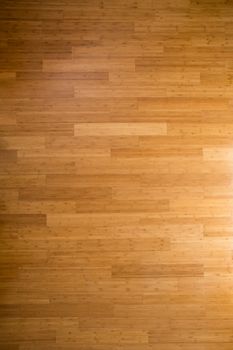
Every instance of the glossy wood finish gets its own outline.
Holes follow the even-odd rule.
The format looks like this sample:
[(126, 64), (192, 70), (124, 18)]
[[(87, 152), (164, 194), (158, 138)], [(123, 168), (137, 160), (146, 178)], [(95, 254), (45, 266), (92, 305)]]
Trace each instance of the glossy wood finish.
[(0, 226), (0, 350), (233, 350), (233, 266), (232, 262), (233, 222), (233, 2), (225, 0), (2, 0), (0, 12), (0, 137)]

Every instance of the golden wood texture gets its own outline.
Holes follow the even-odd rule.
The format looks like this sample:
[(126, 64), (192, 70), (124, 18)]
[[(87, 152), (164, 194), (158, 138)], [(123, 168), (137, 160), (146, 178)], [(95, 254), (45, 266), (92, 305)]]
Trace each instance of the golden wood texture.
[(233, 61), (233, 1), (227, 0), (2, 0), (0, 12), (0, 295), (0, 350), (233, 350)]

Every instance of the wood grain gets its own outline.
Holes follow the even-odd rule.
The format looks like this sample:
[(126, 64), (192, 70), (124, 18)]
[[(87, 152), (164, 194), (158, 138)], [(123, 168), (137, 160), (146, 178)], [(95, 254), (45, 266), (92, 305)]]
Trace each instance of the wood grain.
[(233, 2), (228, 0), (2, 0), (0, 11), (0, 350), (233, 350), (233, 343), (233, 88)]

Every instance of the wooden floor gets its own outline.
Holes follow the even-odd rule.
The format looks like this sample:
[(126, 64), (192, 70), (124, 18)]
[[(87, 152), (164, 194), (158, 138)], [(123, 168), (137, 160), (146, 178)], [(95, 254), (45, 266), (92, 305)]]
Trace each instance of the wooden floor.
[(2, 0), (0, 12), (0, 223), (0, 350), (233, 350), (233, 68), (233, 1), (221, 0)]

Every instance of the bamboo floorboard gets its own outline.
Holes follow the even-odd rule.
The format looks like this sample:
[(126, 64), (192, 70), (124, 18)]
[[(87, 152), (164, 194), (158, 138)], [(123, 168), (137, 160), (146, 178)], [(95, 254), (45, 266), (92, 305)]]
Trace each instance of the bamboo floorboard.
[(0, 350), (233, 350), (233, 29), (233, 2), (225, 0), (1, 0), (0, 17), (0, 313)]

